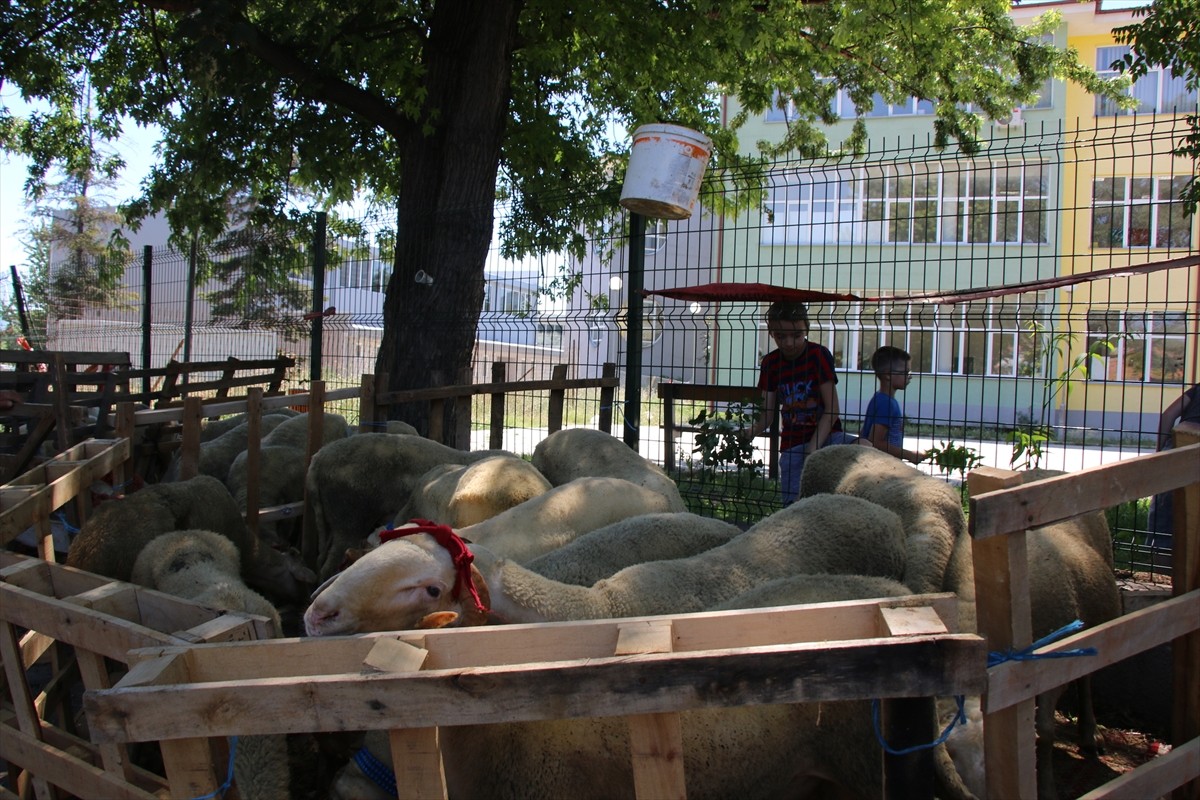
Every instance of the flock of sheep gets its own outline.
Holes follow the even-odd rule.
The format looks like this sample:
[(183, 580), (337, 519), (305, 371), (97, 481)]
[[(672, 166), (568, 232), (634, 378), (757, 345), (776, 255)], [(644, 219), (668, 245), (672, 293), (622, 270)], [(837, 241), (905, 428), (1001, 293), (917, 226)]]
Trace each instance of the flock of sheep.
[[(607, 433), (571, 428), (548, 436), (528, 461), (503, 451), (461, 452), (409, 432), (351, 434), (343, 418), (325, 414), (324, 443), (304, 472), (307, 415), (280, 413), (263, 417), (261, 495), (264, 505), (306, 500), (302, 524), (281, 525), (252, 536), (244, 523), (246, 422), (236, 418), (206, 427), (198, 478), (163, 482), (100, 505), (72, 542), (67, 564), (224, 608), (265, 615), (286, 635), (322, 636), (439, 626), (640, 616), (953, 591), (959, 599), (960, 629), (974, 630), (974, 586), (969, 538), (958, 491), (871, 447), (828, 447), (810, 457), (802, 479), (800, 500), (747, 529), (688, 513), (670, 476)], [(699, 711), (682, 714), (688, 797), (809, 797), (833, 790), (864, 799), (881, 795), (882, 763), (866, 703), (825, 703)], [(440, 734), (447, 784), (451, 798), (613, 797), (634, 795), (627, 725), (617, 718), (453, 727)], [(1030, 532), (1028, 548), (1035, 638), (1078, 619), (1091, 626), (1119, 615), (1108, 528), (1098, 514)], [(250, 737), (239, 749), (234, 771), (243, 798), (289, 798), (287, 744), (283, 737)], [(936, 754), (939, 797), (981, 796), (982, 746), (977, 703), (970, 720)], [(475, 554), (470, 579), (487, 602), (483, 611), (465, 591), (451, 554), (433, 535), (379, 536), (415, 518), (451, 526)], [(368, 776), (367, 752), (389, 764), (386, 734), (367, 735), (362, 757), (347, 764), (332, 783), (331, 796), (348, 799), (390, 796)], [(1055, 694), (1039, 699), (1039, 793), (1054, 795), (1050, 762)]]

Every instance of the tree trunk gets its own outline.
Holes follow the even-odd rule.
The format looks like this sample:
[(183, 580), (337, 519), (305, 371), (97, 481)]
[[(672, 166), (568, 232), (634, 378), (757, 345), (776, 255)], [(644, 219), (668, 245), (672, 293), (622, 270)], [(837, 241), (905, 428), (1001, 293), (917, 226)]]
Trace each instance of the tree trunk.
[[(376, 371), (388, 373), (388, 389), (424, 388), (452, 384), (470, 367), (476, 331), (484, 296), (484, 268), (492, 237), (496, 180), (510, 102), (511, 61), (516, 39), (521, 0), (443, 0), (436, 5), (424, 56), (427, 98), (422, 117), (399, 142), (402, 174), (399, 196), (395, 261), (384, 304), (384, 330), (376, 365)], [(425, 403), (393, 407), (392, 418), (404, 419), (423, 433), (428, 431), (428, 412)], [(446, 431), (454, 431), (453, 420), (447, 420)], [(432, 283), (418, 281), (421, 272)]]

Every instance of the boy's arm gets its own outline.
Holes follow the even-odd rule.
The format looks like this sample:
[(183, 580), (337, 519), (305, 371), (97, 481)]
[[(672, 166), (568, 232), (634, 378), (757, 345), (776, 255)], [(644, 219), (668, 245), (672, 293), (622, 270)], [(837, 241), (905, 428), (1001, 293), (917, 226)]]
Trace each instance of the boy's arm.
[(816, 430), (805, 448), (806, 453), (811, 454), (825, 442), (831, 433), (834, 422), (839, 418), (840, 413), (836, 385), (833, 381), (827, 381), (819, 386), (819, 392), (822, 400), (823, 410), (817, 421)]
[(889, 443), (887, 439), (890, 427), (877, 421), (872, 427), (868, 438), (873, 447), (886, 452), (897, 458), (909, 461), (915, 465), (926, 459), (926, 454), (911, 450)]

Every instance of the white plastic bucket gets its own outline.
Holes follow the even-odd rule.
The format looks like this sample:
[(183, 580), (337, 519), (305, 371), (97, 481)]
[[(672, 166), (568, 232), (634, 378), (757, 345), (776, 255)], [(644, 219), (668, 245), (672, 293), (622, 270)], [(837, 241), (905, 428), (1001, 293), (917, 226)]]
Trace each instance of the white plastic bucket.
[(690, 217), (699, 192), (701, 182), (712, 148), (712, 140), (697, 131), (671, 124), (649, 124), (637, 128), (634, 133), (629, 163), (619, 203), (627, 209), (651, 218), (686, 219)]

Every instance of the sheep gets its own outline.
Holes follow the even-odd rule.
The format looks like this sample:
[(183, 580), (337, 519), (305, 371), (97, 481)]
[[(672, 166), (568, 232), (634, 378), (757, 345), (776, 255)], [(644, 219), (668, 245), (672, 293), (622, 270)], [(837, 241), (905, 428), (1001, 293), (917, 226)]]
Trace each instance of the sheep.
[(306, 479), (305, 510), (303, 523), (302, 552), (304, 562), (323, 581), (337, 571), (347, 550), (360, 547), (364, 539), (377, 527), (390, 523), (393, 517), (405, 504), (416, 481), (431, 469), (442, 464), (468, 464), (505, 451), (460, 451), (419, 436), (382, 433), (362, 433), (329, 443), (313, 456)]
[(940, 592), (954, 544), (968, 535), (960, 495), (946, 483), (932, 478), (883, 451), (857, 445), (835, 445), (818, 450), (807, 459), (801, 476), (800, 493), (801, 497), (824, 493), (832, 493), (856, 496), (889, 508), (900, 516), (906, 535), (907, 569), (902, 581), (915, 593)]
[(583, 534), (571, 542), (527, 562), (525, 566), (534, 572), (560, 582), (582, 586), (590, 586), (628, 566), (648, 561), (674, 559), (696, 554), (724, 544), (743, 531), (729, 522), (685, 512), (661, 512), (633, 516)]
[(231, 540), (243, 555), (243, 576), (248, 584), (269, 596), (293, 600), (306, 597), (314, 582), (308, 572), (291, 563), (284, 554), (262, 545), (247, 529), (239, 509), (225, 486), (215, 477), (200, 475), (186, 481), (150, 485), (134, 493), (100, 504), (70, 544), (66, 561), (67, 565), (118, 580), (129, 581), (133, 563), (143, 546), (158, 535), (178, 530), (199, 529), (214, 531)]
[(675, 483), (662, 468), (637, 453), (620, 440), (599, 430), (582, 428), (571, 428), (555, 431), (536, 446), (532, 458), (533, 465), (555, 486), (586, 476), (618, 477), (660, 493), (671, 501), (671, 506), (666, 510), (683, 512), (687, 510)]
[[(959, 627), (965, 631), (976, 631), (975, 589), (971, 542), (959, 497), (951, 487), (873, 448), (848, 445), (823, 448), (808, 459), (801, 480), (801, 496), (817, 492), (835, 492), (867, 498), (898, 513), (905, 526), (908, 544), (908, 566), (903, 582), (916, 592), (953, 591), (959, 599)], [(1033, 530), (1026, 536), (1033, 638), (1038, 639), (1078, 619), (1093, 626), (1119, 615), (1120, 601), (1113, 570), (1111, 539), (1103, 514), (1098, 512)], [(1039, 696), (1037, 714), (1039, 795), (1053, 797), (1052, 751), (1054, 738), (1054, 708), (1062, 692), (1061, 688)], [(981, 767), (970, 763), (981, 750), (977, 742), (978, 726), (967, 725), (950, 742), (969, 742), (965, 746), (952, 747), (966, 783), (978, 792)], [(1090, 697), (1080, 702), (1080, 736), (1085, 745), (1094, 747), (1095, 733)], [(1025, 482), (1063, 473), (1051, 471), (1032, 471), (1021, 474)], [(939, 586), (928, 585), (938, 577), (939, 564), (941, 569)]]
[(570, 542), (581, 535), (633, 516), (672, 510), (673, 502), (659, 492), (616, 477), (582, 477), (554, 487), (544, 493), (481, 522), (459, 529), (462, 536), (520, 564), (549, 552)]
[[(898, 579), (904, 570), (903, 531), (895, 514), (869, 502), (850, 497), (818, 494), (779, 511), (723, 545), (686, 558), (632, 565), (588, 588), (552, 581), (476, 545), (472, 545), (479, 574), (492, 600), (492, 616), (507, 622), (537, 622), (700, 611), (773, 579), (801, 573), (862, 574)], [(457, 578), (451, 557), (429, 534), (418, 534), (393, 541), (364, 555), (317, 593), (303, 617), (308, 635), (331, 635), (355, 631), (409, 629), (434, 612), (466, 613), (469, 593), (451, 596)]]
[(397, 519), (423, 518), (459, 529), (478, 523), (550, 490), (551, 484), (528, 461), (506, 455), (485, 458), (467, 465), (441, 464), (420, 477), (413, 488), (407, 506), (397, 515)]
[[(227, 478), (231, 465), (238, 455), (244, 451), (248, 445), (249, 429), (242, 414), (235, 418), (241, 421), (237, 425), (226, 427), (223, 420), (202, 428), (201, 441), (199, 449), (197, 474), (213, 476), (224, 483)], [(277, 413), (270, 413), (262, 416), (260, 435), (264, 436), (290, 417)], [(173, 457), (162, 478), (162, 482), (173, 482), (178, 480), (181, 460), (177, 452)], [(218, 426), (222, 433), (206, 439), (204, 433), (209, 427)]]
[[(306, 450), (308, 445), (310, 414), (302, 413), (276, 426), (269, 432), (263, 435), (262, 446), (286, 446)], [(335, 441), (347, 438), (349, 431), (346, 419), (339, 414), (322, 414), (322, 435), (319, 449)]]
[[(305, 449), (288, 446), (264, 445), (259, 451), (259, 507), (282, 505), (303, 500), (307, 468), (306, 453)], [(246, 509), (249, 477), (247, 473), (248, 453), (244, 451), (235, 458), (230, 468), (226, 484), (239, 508)], [(298, 544), (298, 534), (294, 536), (287, 532), (297, 525), (289, 525), (283, 532), (276, 523), (259, 523), (259, 534), (264, 544), (278, 548), (287, 548)]]
[[(205, 530), (183, 530), (160, 535), (148, 542), (138, 554), (131, 571), (132, 582), (218, 609), (245, 612), (267, 617), (273, 624), (273, 635), (278, 636), (282, 630), (279, 613), (266, 599), (249, 588), (241, 581), (241, 556), (236, 545), (223, 535)], [(290, 796), (287, 743), (284, 735), (242, 736), (234, 760), (234, 773), (240, 796), (249, 800), (286, 800)]]
[[(205, 423), (201, 429), (200, 437), (201, 443), (210, 441), (239, 426), (246, 423), (249, 414), (240, 413), (218, 419), (210, 420)], [(277, 424), (287, 418), (297, 416), (300, 412), (288, 407), (275, 407), (262, 412), (263, 420), (268, 416), (276, 416), (280, 417), (272, 424)]]

